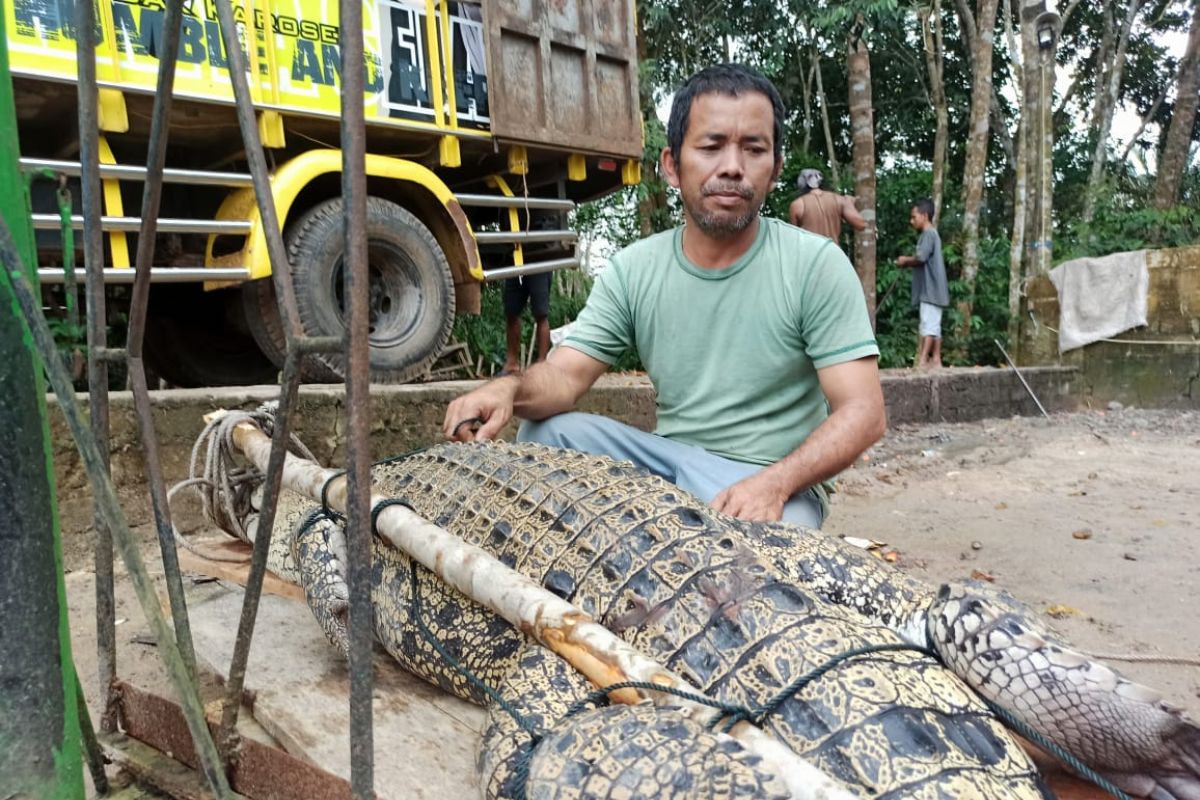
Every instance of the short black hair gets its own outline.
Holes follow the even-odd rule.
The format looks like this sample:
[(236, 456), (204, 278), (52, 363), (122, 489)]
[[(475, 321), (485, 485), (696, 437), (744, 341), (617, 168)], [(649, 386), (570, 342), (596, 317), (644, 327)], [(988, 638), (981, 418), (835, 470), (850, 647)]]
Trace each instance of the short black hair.
[(931, 198), (921, 198), (913, 202), (912, 208), (925, 215), (932, 223), (935, 213), (935, 206)]
[(675, 160), (679, 160), (683, 142), (690, 122), (690, 112), (695, 99), (700, 95), (718, 93), (736, 97), (744, 93), (757, 92), (768, 98), (772, 105), (774, 117), (774, 139), (773, 144), (775, 163), (779, 163), (782, 158), (785, 110), (781, 96), (771, 81), (754, 69), (741, 64), (729, 63), (705, 68), (691, 76), (675, 93), (672, 103), (667, 132), (668, 145)]

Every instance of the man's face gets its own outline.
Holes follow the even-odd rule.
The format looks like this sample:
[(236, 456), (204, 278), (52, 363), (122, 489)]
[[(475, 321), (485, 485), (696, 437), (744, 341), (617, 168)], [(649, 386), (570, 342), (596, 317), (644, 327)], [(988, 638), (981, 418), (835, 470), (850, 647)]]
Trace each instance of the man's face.
[(914, 206), (910, 211), (910, 223), (911, 227), (918, 231), (922, 231), (928, 222), (928, 218)]
[(720, 239), (741, 233), (755, 220), (782, 166), (776, 163), (773, 150), (774, 116), (771, 101), (758, 91), (737, 96), (715, 93), (699, 95), (693, 101), (688, 125), (677, 162), (667, 147), (662, 153), (662, 166), (670, 184), (679, 189), (689, 220), (707, 236)]

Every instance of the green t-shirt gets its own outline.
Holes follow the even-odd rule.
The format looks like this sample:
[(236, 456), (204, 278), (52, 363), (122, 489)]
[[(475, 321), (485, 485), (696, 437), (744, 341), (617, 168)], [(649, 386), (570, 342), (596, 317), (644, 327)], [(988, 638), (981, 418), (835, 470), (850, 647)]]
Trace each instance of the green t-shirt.
[(627, 349), (635, 347), (657, 392), (657, 433), (740, 462), (772, 464), (793, 451), (828, 415), (828, 406), (818, 382), (816, 369), (878, 354), (859, 280), (844, 253), (832, 241), (774, 219), (760, 218), (759, 234), (747, 253), (730, 267), (714, 270), (697, 267), (682, 252), (682, 227), (644, 239), (617, 253), (598, 277), (585, 307), (563, 344), (611, 365)]

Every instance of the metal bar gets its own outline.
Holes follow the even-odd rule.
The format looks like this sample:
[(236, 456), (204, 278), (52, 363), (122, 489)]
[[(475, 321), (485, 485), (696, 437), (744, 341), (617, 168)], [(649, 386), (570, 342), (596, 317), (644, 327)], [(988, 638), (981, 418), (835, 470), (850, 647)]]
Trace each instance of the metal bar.
[(251, 174), (263, 234), (265, 238), (285, 334), (295, 338), (302, 334), (292, 281), (291, 271), (270, 183), (269, 172), (264, 155), (246, 76), (246, 64), (229, 0), (215, 0), (222, 36), (229, 62), (228, 67), (247, 165)]
[[(79, 451), (95, 497), (98, 521), (110, 535), (120, 552), (141, 607), (154, 635), (159, 653), (182, 706), (199, 753), (199, 759), (215, 795), (222, 800), (229, 798), (229, 786), (222, 772), (218, 754), (206, 732), (204, 712), (164, 616), (152, 581), (142, 560), (138, 544), (123, 515), (109, 471), (106, 455), (85, 422), (69, 375), (57, 354), (57, 346), (47, 323), (40, 310), (40, 299), (26, 277), (8, 268), (18, 263), (7, 229), (0, 225), (0, 264), (4, 265), (3, 273), (10, 281), (23, 317), (22, 334), (31, 337), (41, 356), (43, 368), (57, 397), (59, 406)], [(115, 699), (115, 683), (101, 685), (101, 690)]]
[(110, 789), (103, 753), (100, 747), (76, 668), (72, 662), (72, 670), (77, 702), (77, 709), (83, 754), (90, 775), (97, 794), (102, 796), (108, 794)]
[(291, 417), (298, 393), (300, 381), (301, 356), (292, 349), (287, 353), (283, 371), (281, 392), (277, 411), (258, 527), (252, 551), (250, 570), (246, 580), (244, 597), (230, 670), (226, 683), (226, 691), (218, 735), (221, 751), (227, 763), (231, 761), (232, 754), (238, 744), (237, 718), (241, 703), (249, 653), (266, 567), (273, 525), (277, 510), (283, 466), (289, 441)]
[[(75, 18), (81, 177), (81, 201), (83, 213), (83, 248), (86, 273), (86, 308), (88, 355), (87, 368), (91, 435), (97, 444), (101, 470), (107, 478), (110, 469), (108, 448), (109, 426), (108, 363), (95, 354), (107, 346), (107, 325), (103, 279), (103, 236), (100, 222), (99, 133), (95, 51), (97, 30), (94, 3), (76, 3)], [(96, 589), (97, 651), (100, 691), (105, 695), (99, 729), (108, 733), (116, 730), (116, 700), (112, 689), (116, 674), (113, 540), (97, 495), (95, 517), (97, 536), (95, 555)]]
[(507, 197), (492, 195), (464, 194), (456, 194), (455, 197), (462, 206), (497, 208), (506, 208), (513, 207), (523, 209), (569, 211), (575, 210), (576, 205), (573, 201), (560, 199), (542, 198)]
[[(163, 182), (170, 183), (230, 187), (252, 187), (252, 178), (249, 174), (166, 168), (163, 171)], [(20, 167), (23, 172), (32, 172), (40, 170), (51, 170), (57, 173), (73, 176), (81, 175), (81, 166), (79, 162), (49, 159), (20, 158)], [(99, 168), (101, 178), (134, 181), (139, 182), (145, 180), (147, 172), (145, 167), (130, 165), (101, 164)]]
[(1015, 373), (1027, 392), (1033, 400), (1044, 417), (1048, 418), (1049, 416), (1046, 410), (1020, 371), (998, 339), (993, 339), (994, 342), (1004, 356), (1008, 363)]
[[(77, 279), (75, 269), (75, 254), (74, 231), (69, 222), (72, 205), (72, 198), (64, 179), (56, 194), (58, 202), (61, 226), (64, 299), (67, 311), (67, 320), (73, 344), (78, 345), (78, 339), (80, 328), (79, 319)], [(82, 359), (78, 346), (74, 346), (72, 353), (72, 374), (76, 376)]]
[[(215, 281), (220, 282), (238, 282), (250, 280), (250, 271), (246, 268), (195, 268), (155, 267), (150, 269), (150, 283), (173, 284)], [(115, 285), (129, 285), (135, 282), (136, 270), (127, 268), (104, 268), (103, 279), (106, 284)], [(63, 268), (42, 268), (38, 270), (39, 279), (42, 284), (62, 284), (66, 281)]]
[(176, 70), (183, 13), (182, 0), (169, 0), (164, 11), (162, 49), (160, 53), (155, 100), (152, 112), (147, 159), (147, 174), (143, 189), (141, 220), (135, 263), (135, 279), (131, 295), (126, 364), (142, 446), (147, 478), (177, 645), (192, 680), (196, 680), (195, 655), (170, 513), (142, 352), (149, 297), (151, 264), (154, 256), (156, 229), (162, 191), (162, 173), (165, 162), (173, 87)]
[(107, 347), (96, 350), (96, 357), (109, 363), (123, 363), (127, 355), (125, 348), (114, 348)]
[[(292, 408), (298, 389), (302, 357), (293, 343), (303, 335), (292, 282), (291, 269), (284, 244), (247, 78), (244, 53), (229, 0), (216, 0), (219, 25), (228, 60), (228, 70), (246, 159), (253, 185), (282, 319), (282, 326), (287, 344), (284, 370), (272, 450), (266, 477), (261, 522), (260, 532), (256, 539), (238, 633), (227, 682), (218, 737), (223, 755), (229, 761), (237, 740), (236, 724), (241, 702), (246, 666), (253, 634), (253, 626), (265, 570), (266, 551), (275, 514)], [(253, 24), (246, 26), (249, 47), (256, 47)]]
[(492, 282), (509, 278), (538, 274), (563, 269), (570, 269), (579, 268), (581, 261), (577, 258), (568, 258), (566, 259), (558, 259), (519, 266), (510, 266), (487, 270), (484, 276), (484, 282)]
[[(0, 280), (0, 428), (5, 432), (0, 447), (0, 537), (5, 556), (0, 561), (0, 693), (0, 798), (83, 797), (84, 789), (78, 729), (78, 684), (70, 658), (69, 624), (61, 560), (61, 532), (55, 502), (55, 486), (48, 415), (38, 355), (20, 323), (8, 276)], [(30, 211), (29, 193), (17, 166), (20, 145), (6, 47), (0, 44), (0, 228), (5, 245), (3, 272), (31, 277), (36, 265), (36, 239), (27, 219)], [(0, 12), (0, 42), (7, 42), (4, 14)], [(49, 356), (61, 367), (56, 351)]]
[[(251, 223), (247, 220), (203, 220), (163, 218), (156, 221), (159, 232), (174, 233), (226, 234), (243, 235), (250, 233)], [(98, 218), (102, 230), (113, 232), (141, 232), (142, 221), (139, 217), (116, 216), (103, 216)], [(32, 215), (34, 228), (38, 230), (58, 230), (62, 221), (57, 214), (36, 213)], [(74, 229), (85, 229), (85, 217), (81, 215), (73, 215), (70, 220)]]
[(576, 232), (568, 230), (548, 230), (546, 231), (532, 231), (524, 232), (520, 231), (504, 232), (480, 232), (475, 234), (476, 242), (481, 245), (490, 244), (561, 242), (572, 243), (577, 242), (578, 236)]
[(320, 353), (334, 353), (342, 350), (344, 346), (344, 341), (342, 337), (334, 336), (320, 336), (318, 337), (300, 337), (293, 342), (294, 348), (299, 355), (306, 355)]
[[(371, 461), (367, 430), (371, 415), (369, 306), (368, 301), (370, 277), (367, 271), (367, 188), (366, 165), (367, 132), (364, 108), (363, 12), (361, 0), (340, 0), (338, 36), (342, 57), (342, 219), (345, 229), (344, 281), (347, 310), (346, 331), (346, 548), (349, 561), (350, 621), (350, 788), (357, 800), (372, 800), (375, 796), (375, 737), (371, 699), (371, 651), (376, 637), (371, 605)], [(441, 89), (436, 65), (432, 68), (439, 126), (442, 122)], [(433, 24), (432, 14), (426, 23)]]

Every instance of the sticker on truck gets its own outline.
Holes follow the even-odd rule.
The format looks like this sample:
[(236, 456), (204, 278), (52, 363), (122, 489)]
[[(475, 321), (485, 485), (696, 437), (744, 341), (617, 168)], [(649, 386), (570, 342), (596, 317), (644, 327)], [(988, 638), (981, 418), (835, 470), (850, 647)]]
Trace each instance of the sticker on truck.
[[(487, 130), (490, 126), (482, 12), (479, 3), (416, 0), (379, 0), (363, 3), (367, 119), (419, 121), (442, 127)], [(252, 95), (257, 105), (335, 116), (339, 115), (341, 60), (338, 42), (337, 3), (330, 0), (244, 0), (233, 7), (250, 74)], [(104, 85), (135, 92), (154, 92), (163, 32), (164, 0), (99, 0), (101, 39), (97, 47), (97, 78)], [(74, 0), (13, 0), (5, 5), (12, 72), (19, 76), (73, 80), (76, 76), (75, 57)], [(232, 101), (226, 54), (218, 24), (215, 0), (185, 0), (175, 90), (177, 96), (226, 102)], [(255, 48), (246, 49), (248, 19), (253, 19)]]

